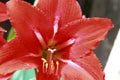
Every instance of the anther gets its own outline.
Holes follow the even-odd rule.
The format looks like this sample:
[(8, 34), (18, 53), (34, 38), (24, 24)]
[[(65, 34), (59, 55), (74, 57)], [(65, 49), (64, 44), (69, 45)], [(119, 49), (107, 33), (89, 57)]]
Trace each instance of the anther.
[(45, 65), (45, 66), (47, 70), (49, 64), (47, 62)]
[(47, 70), (48, 66), (47, 60), (43, 58), (40, 59), (43, 61), (43, 65), (42, 68), (44, 74)]
[(47, 62), (47, 60), (43, 58), (40, 59), (45, 63)]
[(57, 75), (58, 73), (59, 63), (60, 62), (56, 61), (56, 70), (55, 74)]

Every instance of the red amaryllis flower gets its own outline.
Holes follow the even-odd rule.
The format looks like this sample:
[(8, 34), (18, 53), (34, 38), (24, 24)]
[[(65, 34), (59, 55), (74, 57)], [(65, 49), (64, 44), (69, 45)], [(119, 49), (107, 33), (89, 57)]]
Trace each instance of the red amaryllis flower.
[(7, 43), (2, 47), (0, 49), (0, 75), (6, 75), (11, 73), (17, 70), (23, 69), (27, 69), (36, 68), (37, 80), (57, 80), (61, 79), (66, 80), (104, 80), (104, 74), (102, 70), (101, 65), (98, 60), (93, 51), (100, 41), (103, 40), (109, 29), (111, 29), (113, 25), (109, 19), (103, 18), (88, 18), (82, 17), (82, 13), (79, 5), (76, 0), (37, 0), (37, 1), (34, 6), (31, 5), (21, 0), (11, 0), (5, 5), (7, 5), (9, 17), (12, 24), (16, 33), (16, 37), (11, 41)]

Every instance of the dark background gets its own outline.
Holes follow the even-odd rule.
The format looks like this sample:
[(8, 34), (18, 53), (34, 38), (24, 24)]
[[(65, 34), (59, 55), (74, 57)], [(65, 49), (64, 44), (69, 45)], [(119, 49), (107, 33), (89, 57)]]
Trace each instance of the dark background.
[[(95, 51), (97, 55), (102, 63), (103, 67), (104, 67), (106, 63), (111, 50), (113, 45), (114, 41), (115, 38), (117, 33), (120, 26), (120, 9), (119, 11), (120, 7), (120, 0), (77, 0), (80, 4), (84, 15), (86, 15), (86, 17), (106, 17), (112, 19), (113, 23), (115, 24), (115, 28), (110, 31), (107, 36), (105, 40), (100, 43), (100, 44)], [(5, 30), (6, 29), (8, 32), (6, 33), (5, 34), (5, 38), (7, 38), (7, 36), (11, 25), (10, 25), (9, 21), (5, 21), (5, 22), (0, 23), (0, 26), (3, 26)], [(24, 0), (26, 1), (32, 4), (33, 4), (34, 0)], [(0, 1), (5, 3), (6, 2), (9, 0), (0, 0)]]

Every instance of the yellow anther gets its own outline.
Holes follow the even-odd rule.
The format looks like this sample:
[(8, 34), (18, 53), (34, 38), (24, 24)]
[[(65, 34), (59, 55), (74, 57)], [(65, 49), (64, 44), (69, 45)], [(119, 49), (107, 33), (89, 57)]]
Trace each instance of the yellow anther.
[(58, 74), (59, 62), (60, 61), (56, 61), (56, 76)]
[(56, 65), (59, 65), (59, 61), (56, 61)]
[(43, 58), (40, 59), (45, 63), (47, 62), (47, 60)]
[(48, 63), (45, 64), (46, 70), (48, 67)]

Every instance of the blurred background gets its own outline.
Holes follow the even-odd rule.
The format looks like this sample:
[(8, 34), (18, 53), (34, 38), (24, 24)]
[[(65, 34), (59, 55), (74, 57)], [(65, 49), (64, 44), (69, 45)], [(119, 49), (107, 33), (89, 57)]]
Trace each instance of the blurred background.
[[(113, 22), (115, 26), (114, 29), (111, 30), (108, 34), (105, 40), (100, 43), (100, 44), (95, 51), (96, 54), (100, 60), (103, 66), (104, 67), (105, 67), (108, 57), (113, 45), (115, 39), (118, 31), (120, 27), (120, 9), (119, 11), (120, 7), (120, 0), (76, 0), (80, 3), (83, 13), (83, 15), (86, 15), (86, 17), (101, 17), (110, 18)], [(6, 21), (1, 23), (0, 22), (0, 26), (1, 26), (8, 31), (6, 34), (5, 32), (5, 37), (6, 39), (8, 34), (11, 27), (10, 23), (8, 22), (10, 21)], [(33, 4), (34, 0), (24, 0), (26, 1), (32, 4)], [(3, 2), (5, 3), (9, 0), (0, 0), (0, 2)]]

